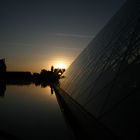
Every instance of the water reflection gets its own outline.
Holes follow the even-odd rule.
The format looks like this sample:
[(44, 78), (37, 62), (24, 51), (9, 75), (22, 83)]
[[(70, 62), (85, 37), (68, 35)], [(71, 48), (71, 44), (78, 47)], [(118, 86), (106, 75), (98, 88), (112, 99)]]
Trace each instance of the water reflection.
[[(41, 86), (42, 88), (46, 88), (47, 86), (50, 87), (50, 91), (52, 95), (54, 93), (53, 84), (53, 83), (49, 83), (48, 81), (38, 82), (34, 82), (31, 80), (0, 80), (0, 97), (4, 97), (4, 95), (6, 91), (6, 85), (11, 85), (22, 86), (35, 84), (33, 85), (37, 86)], [(60, 83), (56, 82), (58, 83), (54, 83), (57, 84), (57, 85)]]
[(4, 97), (4, 94), (6, 90), (6, 82), (4, 81), (0, 81), (0, 97)]
[[(23, 81), (0, 81), (0, 98), (0, 111), (1, 112), (0, 119), (0, 139), (21, 139), (25, 140), (32, 139), (42, 140), (46, 139), (50, 140), (65, 139), (73, 140), (75, 138), (74, 137), (71, 131), (67, 125), (60, 110), (57, 100), (55, 96), (53, 86), (48, 84), (44, 84), (42, 85), (41, 83), (37, 86), (31, 82)], [(41, 88), (44, 87), (46, 88)]]

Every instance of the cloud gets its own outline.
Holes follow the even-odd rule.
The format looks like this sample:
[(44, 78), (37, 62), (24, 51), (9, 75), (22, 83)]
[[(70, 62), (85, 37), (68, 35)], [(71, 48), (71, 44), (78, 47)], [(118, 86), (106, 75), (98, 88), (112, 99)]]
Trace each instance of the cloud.
[(68, 37), (81, 38), (87, 38), (92, 39), (94, 37), (92, 36), (85, 35), (77, 34), (73, 34), (59, 33), (54, 34), (57, 36), (64, 37)]
[(16, 46), (14, 47), (19, 46), (17, 47), (25, 46), (29, 46), (27, 47), (34, 45), (30, 43), (14, 42), (10, 42), (6, 41), (8, 42), (0, 42), (0, 45), (3, 45), (8, 47), (9, 46)]

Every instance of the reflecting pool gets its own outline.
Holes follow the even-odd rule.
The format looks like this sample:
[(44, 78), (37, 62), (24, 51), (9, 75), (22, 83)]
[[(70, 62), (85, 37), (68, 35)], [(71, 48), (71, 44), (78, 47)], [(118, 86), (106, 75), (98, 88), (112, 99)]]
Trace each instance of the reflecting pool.
[(4, 91), (3, 92), (5, 93), (1, 93), (0, 100), (0, 139), (17, 139), (26, 140), (30, 139), (45, 140), (55, 140), (62, 139), (73, 140), (74, 136), (70, 128), (67, 124), (59, 107), (55, 94), (56, 93), (52, 94), (51, 91), (50, 87), (43, 88), (39, 87), (37, 87), (34, 85), (19, 86), (13, 85), (7, 85), (3, 90), (2, 88), (0, 92)]

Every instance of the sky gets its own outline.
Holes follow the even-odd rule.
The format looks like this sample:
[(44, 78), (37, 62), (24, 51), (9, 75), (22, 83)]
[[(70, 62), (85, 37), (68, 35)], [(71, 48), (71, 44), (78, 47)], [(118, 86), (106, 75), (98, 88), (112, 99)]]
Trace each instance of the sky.
[(1, 0), (0, 3), (0, 59), (5, 58), (8, 71), (23, 71), (40, 72), (41, 69), (49, 69), (53, 64), (55, 68), (60, 66), (58, 64), (64, 65), (66, 69), (72, 62), (89, 43), (105, 25), (114, 14), (116, 13), (126, 0)]

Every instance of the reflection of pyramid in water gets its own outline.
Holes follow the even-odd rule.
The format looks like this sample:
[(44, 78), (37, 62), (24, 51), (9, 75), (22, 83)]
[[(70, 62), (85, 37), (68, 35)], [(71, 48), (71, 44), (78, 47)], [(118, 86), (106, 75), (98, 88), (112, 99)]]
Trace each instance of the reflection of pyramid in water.
[(140, 0), (128, 0), (124, 6), (120, 10), (110, 21), (98, 35), (91, 42), (86, 48), (72, 64), (66, 72), (65, 74), (66, 78), (62, 83), (62, 88), (73, 98), (79, 103), (94, 116), (107, 127), (113, 131), (118, 136), (123, 139), (136, 139), (136, 136), (140, 136), (137, 128), (139, 128), (140, 122), (140, 96), (139, 92), (140, 82), (140, 33)]

